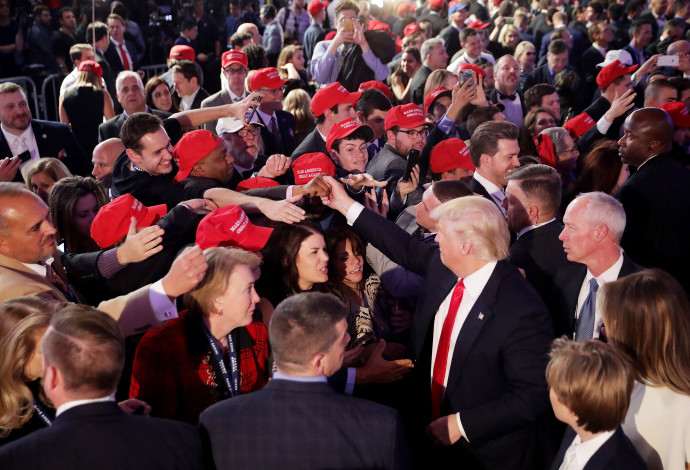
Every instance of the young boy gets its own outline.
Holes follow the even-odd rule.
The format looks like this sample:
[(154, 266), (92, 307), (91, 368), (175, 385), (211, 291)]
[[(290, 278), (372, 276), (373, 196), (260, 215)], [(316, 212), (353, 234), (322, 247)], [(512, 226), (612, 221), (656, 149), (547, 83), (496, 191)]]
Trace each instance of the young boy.
[(629, 404), (634, 380), (631, 369), (620, 353), (611, 346), (596, 340), (577, 342), (561, 338), (554, 341), (551, 352), (551, 359), (546, 371), (546, 376), (550, 391), (550, 398), (556, 418), (568, 425), (561, 447), (552, 466), (552, 470), (608, 470), (621, 469), (630, 470), (647, 469), (646, 465), (629, 439), (624, 434), (620, 426), (625, 418)]

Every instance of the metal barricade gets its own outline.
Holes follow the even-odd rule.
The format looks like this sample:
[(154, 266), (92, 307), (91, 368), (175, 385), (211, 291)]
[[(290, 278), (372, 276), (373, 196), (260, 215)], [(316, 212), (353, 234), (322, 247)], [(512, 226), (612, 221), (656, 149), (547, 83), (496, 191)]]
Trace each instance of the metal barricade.
[(167, 64), (156, 64), (150, 65), (140, 67), (140, 69), (144, 71), (146, 77), (143, 79), (144, 85), (151, 78), (162, 74), (168, 70)]
[(54, 74), (47, 77), (43, 82), (41, 92), (41, 96), (44, 113), (43, 115), (45, 120), (55, 121), (59, 121), (59, 101), (60, 87), (66, 76), (65, 74)]

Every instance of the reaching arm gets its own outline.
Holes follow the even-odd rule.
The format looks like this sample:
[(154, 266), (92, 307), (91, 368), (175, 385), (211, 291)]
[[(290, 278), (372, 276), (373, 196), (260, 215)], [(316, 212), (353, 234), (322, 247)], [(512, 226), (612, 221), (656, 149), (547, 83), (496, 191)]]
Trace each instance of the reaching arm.
[(188, 129), (198, 127), (207, 122), (219, 119), (224, 117), (233, 116), (245, 123), (245, 114), (252, 104), (256, 105), (258, 102), (251, 103), (263, 94), (255, 92), (239, 102), (220, 106), (197, 109), (180, 112), (174, 114), (169, 118), (175, 119), (179, 122), (182, 129)]

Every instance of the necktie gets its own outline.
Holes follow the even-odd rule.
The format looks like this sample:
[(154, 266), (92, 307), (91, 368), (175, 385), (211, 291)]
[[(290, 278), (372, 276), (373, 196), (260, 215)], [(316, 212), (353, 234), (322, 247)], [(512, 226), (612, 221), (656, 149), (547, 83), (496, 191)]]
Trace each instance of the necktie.
[(280, 144), (281, 142), (281, 138), (280, 133), (275, 115), (271, 117), (271, 123), (272, 133), (277, 143)]
[(513, 101), (516, 99), (517, 95), (517, 93), (513, 93), (512, 95), (508, 95), (504, 94), (499, 91), (497, 91), (499, 98), (503, 100), (508, 100)]
[(577, 323), (576, 340), (583, 341), (593, 338), (594, 323), (595, 317), (596, 295), (599, 286), (595, 278), (590, 279), (590, 291), (582, 307)]
[(441, 415), (441, 404), (444, 388), (445, 376), (452, 332), (455, 321), (462, 299), (465, 287), (464, 283), (461, 279), (456, 285), (452, 294), (449, 309), (443, 324), (434, 362), (431, 389), (432, 419), (438, 419)]
[(45, 264), (46, 272), (46, 280), (59, 290), (67, 299), (69, 301), (75, 303), (79, 303), (80, 301), (77, 296), (68, 284), (65, 283), (62, 278), (59, 277), (51, 265)]
[(123, 43), (120, 43), (119, 48), (122, 60), (123, 68), (125, 70), (131, 70), (130, 66), (129, 61), (127, 57), (127, 53), (124, 47)]

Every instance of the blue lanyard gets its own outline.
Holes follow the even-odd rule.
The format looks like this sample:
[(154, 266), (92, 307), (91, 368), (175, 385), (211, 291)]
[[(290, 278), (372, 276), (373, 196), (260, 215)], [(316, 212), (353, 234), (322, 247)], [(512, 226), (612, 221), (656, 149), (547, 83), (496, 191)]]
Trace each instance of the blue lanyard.
[(52, 420), (47, 414), (43, 408), (35, 401), (33, 407), (36, 413), (47, 426), (51, 426), (52, 424)]
[(239, 370), (236, 352), (234, 346), (230, 333), (226, 337), (229, 353), (229, 362), (231, 370), (229, 374), (220, 349), (216, 340), (211, 334), (206, 325), (202, 323), (204, 331), (216, 360), (219, 366), (221, 374), (225, 383), (226, 387), (230, 393), (231, 397), (239, 396)]

